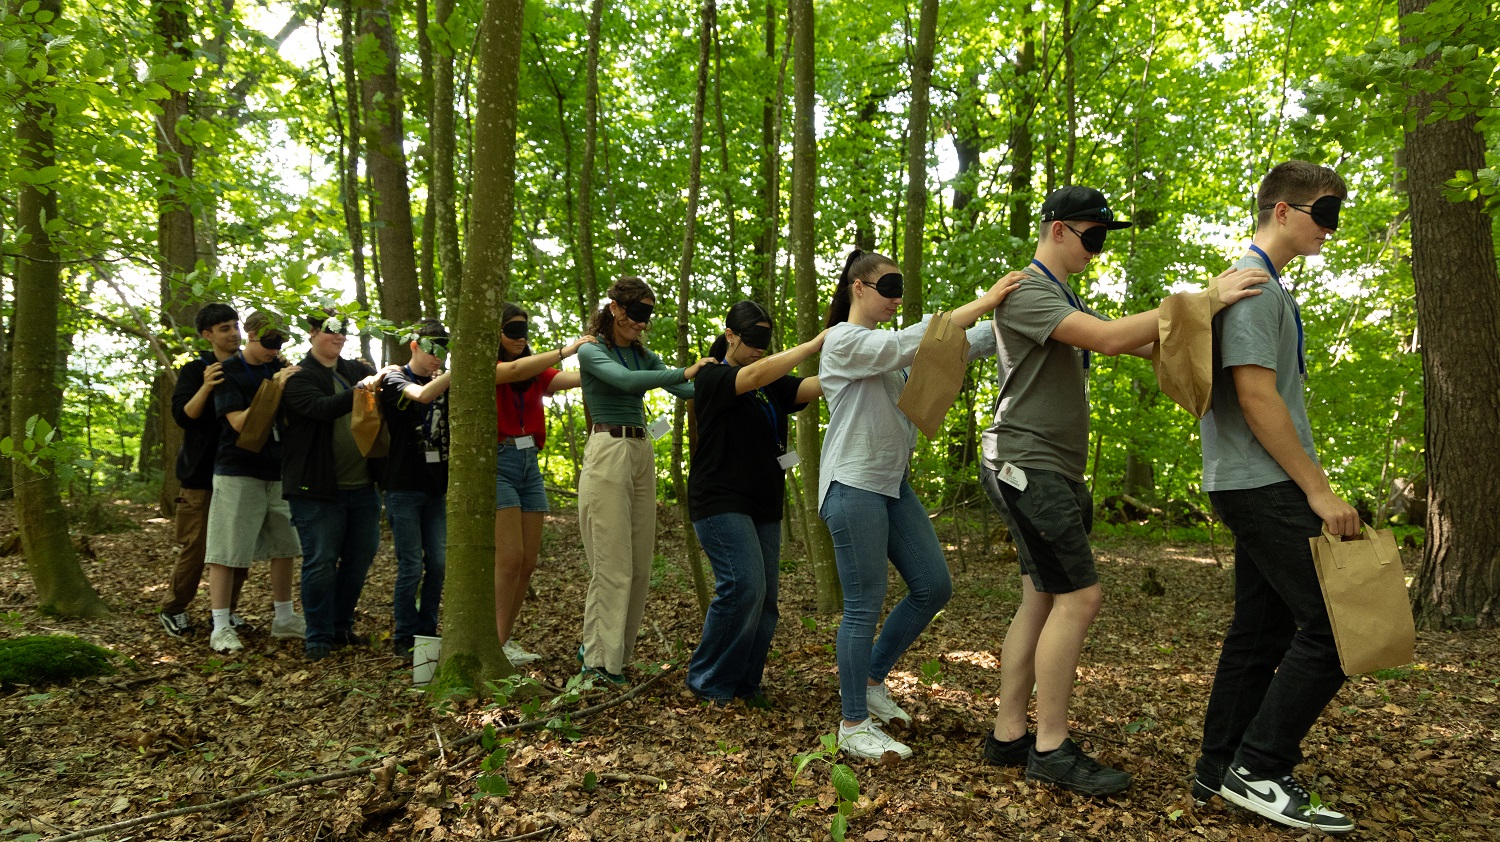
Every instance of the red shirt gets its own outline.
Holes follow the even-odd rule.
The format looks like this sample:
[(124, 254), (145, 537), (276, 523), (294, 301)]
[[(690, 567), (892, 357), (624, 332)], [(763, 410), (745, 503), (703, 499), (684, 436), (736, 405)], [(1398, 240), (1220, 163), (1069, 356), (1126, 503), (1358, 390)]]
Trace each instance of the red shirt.
[(559, 369), (549, 368), (539, 374), (531, 385), (522, 393), (518, 393), (509, 383), (496, 386), (496, 404), (498, 420), (498, 431), (497, 440), (519, 436), (534, 435), (538, 450), (544, 445), (546, 432), (543, 399), (553, 378), (561, 373)]

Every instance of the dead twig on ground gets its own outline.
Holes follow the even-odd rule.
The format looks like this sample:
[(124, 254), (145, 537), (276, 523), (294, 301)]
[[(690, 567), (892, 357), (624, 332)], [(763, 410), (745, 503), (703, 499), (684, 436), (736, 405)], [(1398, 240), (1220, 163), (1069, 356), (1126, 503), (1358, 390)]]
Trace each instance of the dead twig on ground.
[[(207, 804), (185, 807), (142, 816), (108, 825), (84, 829), (49, 838), (43, 842), (70, 842), (144, 826), (180, 816), (210, 812), (244, 804), (273, 794), (370, 773), (376, 765), (366, 763), (352, 768), (291, 781)], [(640, 695), (676, 669), (676, 664), (668, 664), (658, 673), (646, 681), (613, 699), (575, 712), (570, 716), (575, 720), (621, 704)], [(494, 729), (496, 734), (538, 729), (544, 727), (554, 717), (548, 716)], [(451, 742), (447, 747), (457, 748), (479, 741), (485, 732), (479, 731)], [(426, 759), (438, 758), (443, 752), (441, 747), (424, 753)], [(62, 830), (40, 819), (31, 820)]]

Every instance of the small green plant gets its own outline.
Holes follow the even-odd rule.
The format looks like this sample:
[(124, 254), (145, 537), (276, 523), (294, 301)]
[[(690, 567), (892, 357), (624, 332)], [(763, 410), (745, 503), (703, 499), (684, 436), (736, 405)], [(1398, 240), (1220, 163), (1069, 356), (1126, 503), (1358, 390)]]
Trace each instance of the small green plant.
[(1144, 717), (1126, 725), (1125, 730), (1129, 733), (1133, 734), (1156, 727), (1157, 722), (1149, 717)]
[(9, 612), (0, 613), (0, 623), (14, 631), (21, 631), (24, 627), (25, 621), (24, 616), (19, 612), (11, 611)]
[(942, 669), (942, 663), (937, 659), (930, 659), (920, 664), (921, 675), (919, 681), (928, 685), (934, 685), (939, 683), (944, 680), (944, 675)]
[(810, 632), (816, 633), (818, 629), (818, 623), (816, 618), (811, 616), (804, 616), (800, 618), (802, 626)]
[(1413, 674), (1412, 670), (1402, 667), (1388, 668), (1376, 670), (1370, 674), (1375, 678), (1384, 681), (1395, 681), (1409, 679)]
[[(837, 810), (830, 823), (829, 831), (834, 842), (844, 842), (848, 827), (848, 820), (859, 797), (859, 785), (854, 772), (849, 766), (836, 762), (838, 750), (838, 739), (835, 732), (820, 736), (821, 749), (795, 756), (796, 764), (793, 776), (794, 783), (808, 765), (814, 762), (821, 762), (829, 765), (831, 781), (837, 796), (836, 806)], [(793, 806), (793, 811), (817, 803), (817, 799), (803, 799)]]
[(211, 657), (204, 663), (199, 665), (197, 669), (206, 674), (211, 674), (216, 672), (242, 670), (248, 665), (248, 661), (223, 659), (216, 657)]
[(497, 736), (494, 725), (487, 725), (481, 736), (481, 746), (488, 753), (481, 763), (481, 773), (476, 779), (476, 800), (491, 797), (504, 797), (509, 795), (509, 783), (503, 772), (504, 765), (508, 759), (508, 750), (506, 746), (513, 739)]

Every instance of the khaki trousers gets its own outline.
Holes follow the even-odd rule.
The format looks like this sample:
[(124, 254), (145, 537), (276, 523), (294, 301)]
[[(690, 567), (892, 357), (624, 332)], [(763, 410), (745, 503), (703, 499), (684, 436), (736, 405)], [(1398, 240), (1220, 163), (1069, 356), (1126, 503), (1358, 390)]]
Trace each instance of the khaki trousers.
[(615, 438), (605, 433), (595, 433), (587, 440), (579, 487), (579, 519), (585, 553), (590, 563), (591, 577), (586, 599), (582, 638), (586, 665), (619, 674), (631, 661), (648, 594), (654, 550), (656, 518), (656, 480), (653, 449), (648, 439)]
[[(202, 577), (206, 548), (208, 515), (212, 493), (211, 489), (181, 488), (177, 500), (175, 519), (176, 542), (181, 546), (171, 576), (168, 590), (160, 611), (170, 615), (184, 613), (198, 592)], [(240, 569), (235, 572), (234, 589), (231, 605), (237, 606), (248, 569)]]

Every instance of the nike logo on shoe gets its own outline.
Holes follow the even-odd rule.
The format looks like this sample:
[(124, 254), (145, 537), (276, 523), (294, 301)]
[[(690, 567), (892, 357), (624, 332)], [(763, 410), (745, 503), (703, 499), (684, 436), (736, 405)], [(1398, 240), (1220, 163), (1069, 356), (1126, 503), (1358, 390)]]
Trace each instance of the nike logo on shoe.
[(1269, 782), (1254, 782), (1242, 780), (1244, 787), (1251, 793), (1279, 812), (1283, 812), (1291, 800), (1282, 789)]

